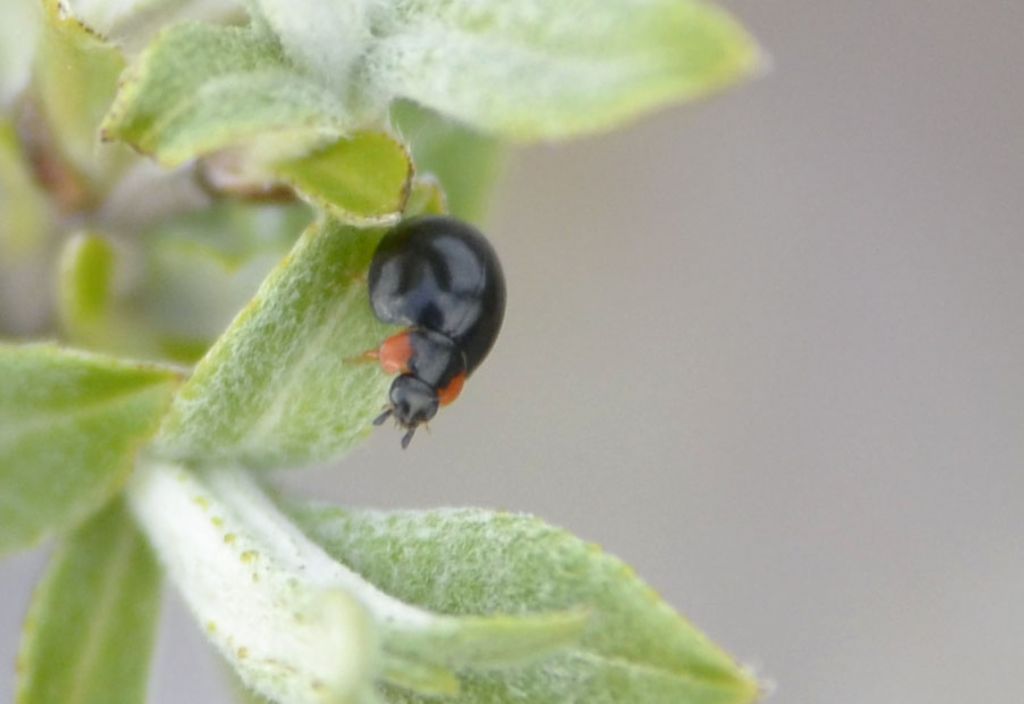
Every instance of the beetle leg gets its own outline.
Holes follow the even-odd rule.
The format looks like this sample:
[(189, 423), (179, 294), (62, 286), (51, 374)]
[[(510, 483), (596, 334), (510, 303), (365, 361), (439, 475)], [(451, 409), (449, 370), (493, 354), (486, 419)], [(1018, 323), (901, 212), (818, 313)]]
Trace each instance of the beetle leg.
[(416, 426), (412, 426), (414, 427), (410, 427), (403, 437), (401, 441), (401, 446), (403, 450), (407, 449), (416, 431)]

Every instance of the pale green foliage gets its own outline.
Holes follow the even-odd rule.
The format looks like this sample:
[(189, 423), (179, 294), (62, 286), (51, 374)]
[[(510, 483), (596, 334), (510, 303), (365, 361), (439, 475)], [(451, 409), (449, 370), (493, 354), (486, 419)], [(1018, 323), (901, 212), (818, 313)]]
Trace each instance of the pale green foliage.
[(60, 270), (57, 307), (63, 328), (70, 339), (80, 344), (97, 347), (109, 330), (108, 318), (115, 261), (115, 255), (109, 242), (96, 235), (81, 233), (72, 237), (64, 247), (59, 264)]
[[(371, 360), (360, 358), (364, 352), (376, 349), (392, 330), (376, 319), (369, 304), (366, 275), (374, 249), (385, 230), (349, 228), (327, 218), (312, 224), (196, 367), (190, 379), (178, 393), (156, 440), (156, 448), (165, 456), (197, 463), (240, 463), (250, 467), (275, 468), (298, 466), (338, 458), (370, 431), (372, 419), (380, 413), (390, 381)], [(416, 198), (417, 208), (435, 208), (433, 187), (427, 182), (420, 187), (427, 199)]]
[(16, 700), (21, 704), (136, 704), (145, 700), (150, 660), (159, 613), (160, 574), (148, 545), (118, 501), (71, 534), (53, 556), (46, 576), (37, 589), (25, 626), (25, 636), (19, 658), (19, 692)]
[(256, 181), (278, 178), (341, 221), (363, 226), (395, 222), (404, 208), (414, 167), (404, 146), (385, 134), (370, 132), (343, 138), (354, 126), (343, 102), (330, 89), (291, 67), (274, 38), (251, 29), (190, 24), (175, 28), (160, 36), (132, 68), (102, 128), (106, 140), (121, 140), (171, 166), (230, 147), (249, 146), (249, 153), (243, 164), (246, 178)]
[(72, 13), (104, 36), (130, 48), (141, 47), (163, 28), (185, 21), (229, 22), (239, 20), (242, 9), (239, 0), (63, 0)]
[[(386, 2), (359, 0), (302, 0), (301, 4), (276, 0), (249, 0), (256, 21), (248, 28), (183, 25), (161, 35), (133, 65), (103, 126), (105, 138), (121, 140), (169, 165), (244, 143), (252, 148), (255, 162), (293, 185), (337, 218), (360, 225), (398, 212), (409, 183), (380, 178), (374, 170), (348, 171), (377, 185), (358, 194), (326, 179), (324, 167), (336, 162), (335, 148), (352, 149), (337, 138), (382, 123), (388, 103), (396, 97), (410, 98), (476, 128), (514, 139), (556, 138), (606, 129), (664, 103), (697, 96), (733, 82), (757, 68), (759, 57), (754, 43), (725, 12), (692, 0), (634, 0), (618, 3), (590, 0), (561, 3), (480, 3), (467, 0)], [(491, 163), (492, 144), (467, 133), (456, 136), (470, 151), (454, 159), (467, 165)], [(430, 153), (440, 165), (447, 161), (435, 147)], [(368, 149), (364, 160), (386, 164)], [(300, 171), (295, 166), (312, 151), (316, 152)]]
[(277, 34), (291, 59), (329, 84), (349, 86), (350, 108), (358, 118), (374, 117), (393, 97), (409, 98), (477, 127), (513, 139), (557, 138), (604, 130), (661, 105), (700, 96), (732, 83), (756, 70), (761, 59), (751, 37), (726, 12), (696, 0), (525, 0), (490, 2), (475, 0), (302, 0), (301, 9), (315, 8), (315, 14), (298, 11), (292, 0), (249, 0), (255, 14)]
[(36, 60), (34, 85), (39, 97), (39, 103), (51, 130), (65, 156), (77, 170), (95, 182), (109, 181), (111, 171), (117, 167), (118, 150), (108, 146), (103, 149), (98, 142), (98, 128), (116, 93), (118, 79), (125, 65), (121, 52), (100, 39), (78, 20), (61, 10), (60, 0), (44, 0), (44, 27)]
[(481, 223), (485, 217), (490, 196), (503, 163), (505, 148), (500, 141), (409, 103), (397, 103), (392, 110), (392, 118), (396, 131), (412, 146), (415, 163), (419, 172), (433, 174), (443, 185), (449, 211), (458, 217), (472, 222)]
[(46, 201), (36, 189), (25, 154), (18, 144), (13, 126), (0, 117), (0, 269), (6, 263), (11, 263), (34, 254), (46, 239), (51, 223)]
[[(19, 291), (25, 282), (38, 279), (47, 268), (46, 251), (52, 237), (53, 217), (51, 208), (35, 184), (27, 156), (19, 143), (13, 125), (0, 114), (0, 333), (5, 329), (16, 329), (28, 325), (42, 307), (38, 302), (33, 306), (24, 301), (15, 302), (11, 293)], [(3, 12), (0, 8), (0, 31), (2, 31)]]
[(297, 158), (279, 161), (270, 168), (276, 175), (336, 219), (352, 224), (369, 226), (396, 223), (405, 209), (413, 174), (413, 160), (401, 143), (385, 133), (363, 132)]
[(289, 250), (295, 238), (313, 215), (299, 203), (288, 207), (254, 207), (225, 203), (202, 211), (168, 219), (143, 235), (146, 243), (144, 257), (138, 264), (141, 272), (126, 284), (124, 256), (120, 256), (111, 237), (94, 233), (78, 233), (67, 240), (59, 258), (57, 310), (65, 340), (94, 350), (146, 359), (165, 359), (193, 363), (204, 353), (256, 291), (260, 283)]
[(33, 49), (39, 33), (40, 15), (38, 0), (3, 0), (0, 4), (0, 109), (5, 108), (10, 101), (22, 90), (30, 75)]
[(135, 452), (153, 434), (177, 383), (177, 374), (167, 369), (82, 354), (47, 346), (0, 346), (0, 488), (0, 554), (28, 546), (54, 531), (69, 529), (102, 506), (119, 490), (132, 468)]
[(389, 381), (376, 366), (357, 359), (361, 353), (376, 348), (389, 332), (371, 313), (364, 276), (382, 231), (350, 229), (326, 219), (307, 229), (290, 255), (270, 275), (253, 299), (195, 369), (191, 378), (178, 394), (156, 444), (167, 456), (199, 462), (232, 462), (254, 467), (277, 468), (322, 461), (339, 456), (370, 432), (372, 418), (381, 410)]
[(151, 463), (134, 479), (129, 494), (133, 510), (207, 635), (248, 686), (277, 701), (292, 704), (325, 704), (357, 701), (371, 681), (377, 639), (366, 611), (355, 596), (311, 571), (314, 559), (295, 538), (297, 530), (278, 520), (245, 473), (220, 472), (202, 479), (176, 466)]
[(181, 467), (148, 461), (128, 492), (135, 512), (207, 633), (247, 686), (272, 699), (297, 704), (328, 702), (375, 702), (374, 685), (378, 681), (431, 694), (456, 692), (460, 684), (454, 670), (512, 665), (540, 657), (576, 639), (587, 618), (582, 612), (455, 618), (433, 614), (397, 600), (326, 554), (273, 506), (248, 474), (240, 470), (210, 470), (200, 477)]
[(624, 564), (567, 533), (528, 516), (472, 510), (391, 513), (343, 510), (317, 505), (293, 505), (290, 513), (313, 540), (380, 588), (412, 604), (450, 614), (553, 610), (584, 606), (591, 610), (589, 625), (578, 644), (556, 657), (510, 674), (475, 673), (464, 682), (468, 701), (509, 702), (561, 702), (573, 699), (604, 703), (635, 701), (653, 704), (684, 702), (725, 704), (751, 701), (757, 691), (756, 683), (717, 647), (670, 608)]
[(251, 298), (261, 282), (292, 246), (295, 238), (312, 216), (308, 209), (298, 204), (287, 207), (256, 207), (225, 203), (202, 211), (168, 219), (140, 235), (146, 243), (139, 275), (131, 277), (130, 285), (117, 281), (119, 270), (124, 280), (124, 256), (119, 256), (110, 237), (85, 232), (68, 239), (61, 254), (58, 287), (58, 311), (66, 340), (89, 349), (147, 359), (164, 359), (192, 363), (198, 359)]
[(278, 37), (286, 53), (297, 66), (307, 68), (340, 95), (351, 93), (352, 85), (351, 77), (353, 66), (368, 43), (372, 41), (372, 30), (375, 16), (386, 3), (368, 0), (244, 0), (255, 20)]
[(298, 235), (308, 224), (313, 214), (301, 205), (285, 207), (253, 207), (227, 202), (203, 211), (167, 220), (146, 235), (148, 243), (141, 286), (126, 297), (124, 315), (145, 321), (150, 326), (158, 348), (175, 359), (194, 362), (205, 352), (252, 297), (265, 277), (289, 251)]
[[(55, 333), (91, 354), (45, 345), (0, 344), (0, 555), (53, 536), (61, 541), (29, 615), (19, 671), (19, 704), (142, 704), (157, 608), (159, 572), (137, 525), (210, 639), (253, 695), (280, 704), (564, 704), (747, 704), (758, 695), (755, 681), (614, 558), (534, 518), (474, 510), (386, 514), (306, 506), (270, 500), (253, 472), (337, 460), (365, 436), (387, 399), (388, 377), (365, 356), (393, 332), (371, 313), (366, 282), (367, 267), (386, 226), (418, 214), (447, 212), (480, 221), (507, 141), (545, 139), (602, 131), (659, 106), (719, 89), (758, 68), (755, 43), (727, 13), (695, 0), (246, 0), (243, 8), (223, 0), (0, 0), (0, 293), (48, 278), (41, 269), (57, 251)], [(191, 370), (117, 357), (195, 362)], [(9, 324), (10, 310), (0, 306), (0, 323), (7, 331), (41, 323)], [(177, 23), (186, 17), (218, 18), (218, 23)], [(162, 174), (145, 157), (178, 171)]]
[(321, 139), (336, 137), (352, 127), (342, 101), (321, 84), (294, 71), (274, 38), (245, 28), (186, 24), (162, 33), (131, 68), (102, 128), (106, 139), (123, 141), (173, 167), (195, 157), (231, 146), (262, 141), (264, 147), (290, 155), (300, 154)]
[(466, 0), (451, 2), (410, 2), (397, 31), (378, 44), (366, 59), (368, 73), (400, 94), (482, 128), (517, 139), (555, 138), (608, 129), (659, 105), (699, 96), (729, 84), (755, 69), (759, 57), (743, 31), (726, 13), (700, 3), (677, 0), (619, 3), (596, 0), (551, 3), (543, 1), (483, 4)]

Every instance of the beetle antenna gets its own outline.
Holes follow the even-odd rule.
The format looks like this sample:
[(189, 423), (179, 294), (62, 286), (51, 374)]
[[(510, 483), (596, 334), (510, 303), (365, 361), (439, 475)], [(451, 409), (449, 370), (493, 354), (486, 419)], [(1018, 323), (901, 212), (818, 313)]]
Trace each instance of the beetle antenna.
[(392, 408), (388, 408), (373, 421), (374, 426), (380, 426), (392, 415), (394, 411)]
[(403, 450), (407, 449), (416, 431), (416, 427), (412, 426), (406, 433), (403, 437), (401, 441), (401, 446)]

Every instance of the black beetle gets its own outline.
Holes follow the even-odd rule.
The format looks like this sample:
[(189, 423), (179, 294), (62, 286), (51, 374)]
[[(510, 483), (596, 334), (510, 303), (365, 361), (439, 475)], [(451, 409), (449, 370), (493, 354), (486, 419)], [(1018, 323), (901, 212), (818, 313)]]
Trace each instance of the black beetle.
[(370, 301), (377, 318), (386, 323), (407, 326), (403, 331), (385, 340), (377, 351), (368, 354), (378, 360), (387, 373), (400, 374), (391, 385), (388, 409), (374, 421), (378, 426), (392, 415), (406, 431), (401, 446), (407, 447), (419, 425), (432, 419), (440, 407), (456, 400), (467, 377), (479, 366), (494, 344), (504, 319), (506, 292), (502, 268), (493, 248), (477, 229), (452, 217), (428, 216), (405, 221), (386, 234), (379, 243), (370, 266), (368, 278)]

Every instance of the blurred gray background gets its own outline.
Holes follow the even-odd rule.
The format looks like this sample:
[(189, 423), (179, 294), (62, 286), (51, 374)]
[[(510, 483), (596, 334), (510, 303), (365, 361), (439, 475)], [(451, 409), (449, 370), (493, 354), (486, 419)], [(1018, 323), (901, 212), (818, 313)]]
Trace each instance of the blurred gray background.
[[(1011, 0), (870, 3), (730, 2), (774, 56), (770, 76), (701, 105), (673, 110), (606, 138), (522, 152), (505, 178), (491, 228), (511, 286), (507, 325), (496, 349), (457, 403), (403, 454), (396, 434), (384, 430), (340, 466), (288, 477), (287, 483), (344, 503), (383, 506), (483, 505), (534, 512), (620, 554), (711, 636), (778, 684), (775, 701), (809, 704), (1024, 702), (1019, 660), (1024, 653), (1024, 193), (1024, 4)], [(200, 636), (172, 597), (153, 684), (156, 704), (229, 701)], [(42, 557), (31, 554), (0, 564), (0, 700), (8, 700), (17, 629)]]

